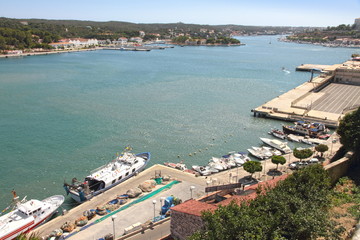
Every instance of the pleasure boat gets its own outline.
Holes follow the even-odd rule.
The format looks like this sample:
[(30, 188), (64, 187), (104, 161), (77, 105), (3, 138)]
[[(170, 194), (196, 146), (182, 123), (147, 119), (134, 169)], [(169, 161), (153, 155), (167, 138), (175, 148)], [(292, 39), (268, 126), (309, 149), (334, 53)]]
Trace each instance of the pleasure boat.
[(251, 149), (248, 149), (249, 153), (255, 157), (256, 157), (262, 160), (265, 159), (269, 158), (274, 154), (268, 149), (270, 148), (262, 147), (256, 147), (252, 146)]
[(64, 201), (64, 196), (60, 195), (55, 195), (45, 199), (41, 201), (39, 200), (33, 199), (26, 201), (26, 197), (20, 201), (14, 190), (13, 192), (14, 197), (13, 201), (14, 209), (10, 212), (0, 217), (0, 240), (10, 240), (14, 239), (18, 236), (23, 233), (27, 233), (41, 224), (51, 217)]
[(262, 142), (263, 142), (268, 145), (274, 148), (279, 150), (284, 153), (290, 153), (293, 151), (288, 147), (286, 142), (282, 142), (278, 140), (274, 139), (262, 138), (260, 138)]
[(294, 134), (306, 136), (315, 137), (315, 138), (323, 134), (328, 132), (328, 130), (323, 123), (313, 123), (302, 121), (297, 121), (294, 126), (284, 125), (283, 124), (283, 129), (284, 133), (289, 134)]
[(202, 166), (194, 165), (193, 164), (192, 169), (195, 171), (199, 173), (203, 176), (207, 176), (212, 174), (215, 173), (219, 172), (220, 171), (209, 166)]
[(234, 152), (229, 152), (229, 154), (223, 156), (224, 159), (229, 159), (235, 162), (236, 166), (241, 166), (246, 162), (251, 160), (247, 155), (246, 153), (242, 152), (238, 152), (232, 151)]
[(124, 181), (135, 175), (143, 170), (146, 166), (150, 160), (151, 154), (147, 152), (136, 154), (131, 153), (132, 148), (128, 146), (119, 156), (109, 163), (94, 170), (81, 182), (74, 177), (71, 184), (64, 183), (64, 188), (67, 193), (77, 202), (81, 203), (90, 199), (94, 196), (98, 195)]

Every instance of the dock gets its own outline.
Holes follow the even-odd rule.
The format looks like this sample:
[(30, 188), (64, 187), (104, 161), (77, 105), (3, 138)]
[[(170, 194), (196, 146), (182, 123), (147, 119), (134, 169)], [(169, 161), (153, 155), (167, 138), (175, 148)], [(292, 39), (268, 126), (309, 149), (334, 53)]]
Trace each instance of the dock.
[[(360, 106), (360, 78), (357, 77), (360, 73), (353, 65), (355, 64), (346, 62), (342, 64), (337, 64), (329, 66), (325, 65), (318, 65), (308, 64), (299, 66), (300, 71), (311, 71), (315, 69), (320, 75), (313, 78), (313, 71), (310, 80), (291, 90), (271, 100), (252, 110), (254, 116), (271, 118), (286, 121), (293, 121), (304, 120), (312, 122), (323, 122), (327, 127), (334, 128), (338, 126), (339, 121), (346, 113), (356, 109)], [(339, 71), (338, 69), (348, 68), (348, 66), (352, 66), (351, 78), (345, 75), (350, 71)]]
[[(66, 221), (73, 222), (82, 215), (85, 210), (94, 209), (98, 206), (102, 206), (116, 196), (125, 192), (129, 189), (136, 187), (141, 183), (151, 178), (155, 177), (155, 172), (161, 172), (162, 176), (170, 176), (180, 182), (167, 189), (165, 185), (160, 184), (149, 193), (144, 193), (144, 199), (128, 207), (124, 205), (123, 209), (116, 210), (104, 216), (98, 216), (82, 228), (78, 227), (65, 239), (85, 240), (101, 238), (115, 230), (116, 239), (126, 239), (134, 234), (124, 235), (130, 226), (142, 224), (153, 221), (154, 216), (159, 216), (159, 212), (161, 208), (161, 200), (172, 195), (181, 199), (183, 202), (191, 198), (200, 198), (206, 195), (205, 188), (209, 186), (214, 186), (232, 183), (237, 183), (242, 178), (249, 175), (242, 167), (238, 167), (227, 170), (208, 176), (198, 176), (162, 165), (154, 165), (126, 181), (80, 205), (70, 210), (64, 215), (57, 217), (41, 226), (34, 231), (45, 237), (54, 230), (60, 228)], [(276, 168), (275, 164), (271, 163), (271, 159), (261, 161), (264, 170), (253, 175), (259, 181), (266, 181), (272, 178), (271, 170)], [(334, 155), (341, 145), (339, 141), (333, 141), (338, 139), (338, 136), (332, 136), (327, 140), (327, 144), (331, 150), (325, 155), (328, 160)], [(291, 154), (284, 155), (287, 161), (284, 166), (279, 166), (279, 170), (284, 174), (292, 172), (287, 166), (290, 162), (299, 161)], [(164, 236), (170, 233), (170, 229), (165, 229)], [(166, 225), (167, 220), (159, 223)], [(166, 188), (162, 191), (158, 191), (162, 188)], [(153, 228), (146, 230), (151, 232)], [(142, 229), (138, 233), (142, 235)], [(137, 197), (132, 201), (137, 201)]]

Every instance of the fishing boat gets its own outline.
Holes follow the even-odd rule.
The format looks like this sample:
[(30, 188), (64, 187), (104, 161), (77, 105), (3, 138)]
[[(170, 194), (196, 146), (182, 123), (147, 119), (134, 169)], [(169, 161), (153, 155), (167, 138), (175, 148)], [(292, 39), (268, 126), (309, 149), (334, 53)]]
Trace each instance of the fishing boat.
[(90, 199), (94, 196), (98, 195), (124, 181), (130, 178), (143, 170), (146, 166), (150, 160), (151, 154), (147, 152), (137, 154), (131, 153), (132, 148), (127, 146), (122, 153), (109, 163), (94, 170), (81, 182), (74, 177), (71, 184), (64, 183), (64, 188), (67, 194), (70, 194), (73, 199), (77, 202), (81, 203)]
[(294, 126), (284, 125), (283, 124), (283, 129), (284, 133), (289, 134), (293, 134), (305, 136), (315, 137), (315, 138), (327, 132), (328, 132), (328, 130), (323, 123), (313, 123), (302, 121), (297, 121)]
[(64, 196), (60, 195), (55, 195), (45, 199), (41, 201), (39, 200), (33, 199), (26, 201), (26, 196), (23, 200), (19, 200), (19, 198), (13, 190), (13, 210), (10, 212), (0, 217), (0, 240), (9, 240), (14, 239), (18, 236), (23, 233), (27, 233), (41, 224), (51, 217), (56, 211), (64, 201)]
[(293, 151), (288, 147), (286, 142), (282, 142), (278, 140), (274, 139), (262, 138), (260, 138), (262, 142), (263, 142), (268, 145), (284, 153), (290, 153)]

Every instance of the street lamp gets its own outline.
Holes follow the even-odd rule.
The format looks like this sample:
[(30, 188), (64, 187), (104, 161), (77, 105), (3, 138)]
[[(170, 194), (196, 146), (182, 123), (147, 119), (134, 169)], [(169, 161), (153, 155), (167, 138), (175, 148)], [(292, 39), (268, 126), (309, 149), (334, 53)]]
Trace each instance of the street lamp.
[(116, 239), (115, 234), (115, 220), (117, 217), (117, 215), (112, 215), (111, 217), (113, 224), (113, 239)]
[(152, 203), (153, 203), (154, 215), (154, 222), (155, 220), (155, 214), (156, 216), (155, 211), (155, 206), (157, 201), (155, 200), (153, 200)]
[(193, 196), (192, 198), (193, 191), (195, 188), (195, 186), (190, 186), (191, 198), (192, 200)]

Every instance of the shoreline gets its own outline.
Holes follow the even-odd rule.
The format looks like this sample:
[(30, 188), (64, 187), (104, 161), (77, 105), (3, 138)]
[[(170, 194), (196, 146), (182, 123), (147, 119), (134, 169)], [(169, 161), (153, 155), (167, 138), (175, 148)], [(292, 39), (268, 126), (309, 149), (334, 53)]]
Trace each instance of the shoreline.
[(47, 55), (54, 54), (68, 53), (75, 52), (92, 51), (100, 50), (104, 49), (101, 47), (95, 47), (97, 48), (85, 49), (75, 49), (69, 50), (53, 51), (35, 52), (30, 52), (18, 54), (0, 54), (0, 58), (13, 58), (31, 56)]
[(281, 38), (280, 37), (279, 41), (284, 42), (290, 43), (303, 44), (307, 44), (319, 46), (334, 48), (360, 48), (360, 45), (349, 45), (345, 44), (331, 43), (332, 42), (326, 43), (311, 42), (303, 41), (293, 41)]

